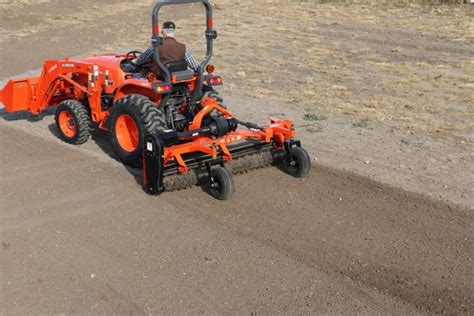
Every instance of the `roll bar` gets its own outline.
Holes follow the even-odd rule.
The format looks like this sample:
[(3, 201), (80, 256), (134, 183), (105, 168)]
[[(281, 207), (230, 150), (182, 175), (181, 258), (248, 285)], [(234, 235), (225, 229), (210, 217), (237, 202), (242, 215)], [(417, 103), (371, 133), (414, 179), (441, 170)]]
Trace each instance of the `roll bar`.
[(205, 34), (207, 42), (207, 50), (205, 58), (198, 67), (198, 81), (197, 86), (191, 100), (191, 105), (195, 105), (196, 101), (200, 99), (202, 93), (203, 77), (204, 70), (212, 56), (213, 50), (213, 40), (217, 38), (217, 32), (213, 30), (212, 6), (209, 0), (158, 0), (152, 11), (152, 29), (153, 27), (152, 45), (154, 49), (154, 56), (153, 54), (154, 61), (160, 68), (164, 75), (166, 82), (171, 82), (171, 76), (169, 71), (160, 60), (159, 49), (162, 43), (162, 39), (160, 36), (160, 30), (159, 11), (163, 6), (172, 5), (196, 3), (203, 3), (206, 10), (206, 30)]

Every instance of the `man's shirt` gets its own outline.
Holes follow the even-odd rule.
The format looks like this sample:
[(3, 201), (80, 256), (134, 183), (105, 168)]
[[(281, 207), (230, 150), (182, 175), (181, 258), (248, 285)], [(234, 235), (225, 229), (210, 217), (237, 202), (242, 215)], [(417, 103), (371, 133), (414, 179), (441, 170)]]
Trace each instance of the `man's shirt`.
[[(153, 56), (154, 48), (150, 47), (142, 53), (134, 63), (138, 66), (142, 66), (150, 63), (153, 62)], [(197, 71), (200, 65), (188, 50), (186, 47), (185, 56), (185, 60), (190, 68), (194, 70), (195, 71)]]

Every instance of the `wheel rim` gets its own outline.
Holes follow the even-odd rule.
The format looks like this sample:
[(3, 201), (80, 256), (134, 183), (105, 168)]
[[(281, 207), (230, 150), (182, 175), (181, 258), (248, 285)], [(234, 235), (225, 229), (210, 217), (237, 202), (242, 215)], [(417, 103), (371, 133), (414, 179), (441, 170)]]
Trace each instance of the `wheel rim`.
[(292, 162), (291, 162), (287, 165), (287, 169), (290, 175), (297, 175), (300, 169), (300, 161), (298, 155), (297, 156), (294, 152), (292, 155)]
[(290, 163), (290, 167), (293, 172), (297, 172), (299, 169), (299, 164), (297, 160), (296, 161), (296, 157), (293, 156), (293, 162)]
[(211, 180), (210, 191), (213, 196), (218, 196), (221, 191), (221, 184), (218, 178), (219, 177), (211, 177)]
[(73, 114), (68, 111), (64, 110), (66, 111), (62, 111), (59, 115), (59, 126), (61, 131), (65, 136), (69, 138), (73, 138), (76, 135), (77, 131), (77, 126)]
[(116, 122), (115, 129), (117, 139), (119, 144), (125, 151), (129, 152), (133, 152), (137, 148), (139, 141), (139, 132), (138, 127), (134, 119), (130, 116), (126, 114), (121, 114)]

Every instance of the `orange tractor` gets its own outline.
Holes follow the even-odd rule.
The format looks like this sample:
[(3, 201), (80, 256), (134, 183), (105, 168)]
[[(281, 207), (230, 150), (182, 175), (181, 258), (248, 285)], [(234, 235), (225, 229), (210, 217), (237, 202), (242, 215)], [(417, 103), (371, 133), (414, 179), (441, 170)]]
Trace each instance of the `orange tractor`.
[[(127, 71), (140, 53), (136, 51), (121, 55), (110, 54), (100, 55), (78, 60), (47, 60), (39, 77), (26, 78), (10, 80), (0, 92), (0, 100), (9, 112), (28, 111), (37, 115), (50, 106), (56, 106), (55, 121), (60, 136), (65, 142), (77, 145), (85, 143), (95, 128), (108, 131), (114, 152), (125, 165), (143, 168), (144, 191), (156, 195), (166, 191), (181, 189), (200, 184), (208, 184), (210, 195), (222, 200), (230, 198), (234, 189), (232, 174), (239, 173), (269, 165), (279, 165), (294, 177), (305, 177), (310, 169), (310, 159), (298, 140), (294, 140), (295, 132), (292, 121), (272, 118), (268, 127), (238, 120), (226, 108), (214, 88), (222, 83), (222, 78), (213, 73), (213, 66), (209, 65), (217, 32), (213, 29), (212, 8), (209, 0), (158, 0), (152, 12), (154, 63), (159, 66), (160, 73), (152, 72), (145, 73), (147, 79), (138, 79)], [(197, 71), (189, 70), (185, 61), (176, 61), (165, 64), (160, 62), (159, 49), (162, 43), (159, 24), (159, 11), (165, 5), (203, 3), (206, 10), (206, 30), (207, 52)]]

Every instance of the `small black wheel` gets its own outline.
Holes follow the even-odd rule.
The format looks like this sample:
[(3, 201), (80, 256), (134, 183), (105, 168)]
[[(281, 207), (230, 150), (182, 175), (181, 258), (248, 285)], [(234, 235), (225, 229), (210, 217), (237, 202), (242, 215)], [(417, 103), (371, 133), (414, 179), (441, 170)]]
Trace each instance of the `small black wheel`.
[(295, 147), (291, 149), (292, 162), (286, 165), (286, 169), (287, 173), (297, 178), (302, 178), (307, 176), (310, 170), (311, 166), (311, 160), (307, 151), (300, 147)]
[(210, 186), (209, 191), (212, 196), (217, 199), (222, 200), (228, 200), (232, 195), (234, 191), (234, 185), (233, 178), (230, 172), (226, 168), (220, 167), (216, 167), (211, 170), (210, 181)]
[(56, 109), (55, 116), (55, 121), (58, 132), (61, 139), (68, 143), (78, 145), (85, 143), (89, 138), (91, 134), (92, 126), (91, 118), (87, 109), (83, 104), (76, 100), (66, 100), (61, 102)]

